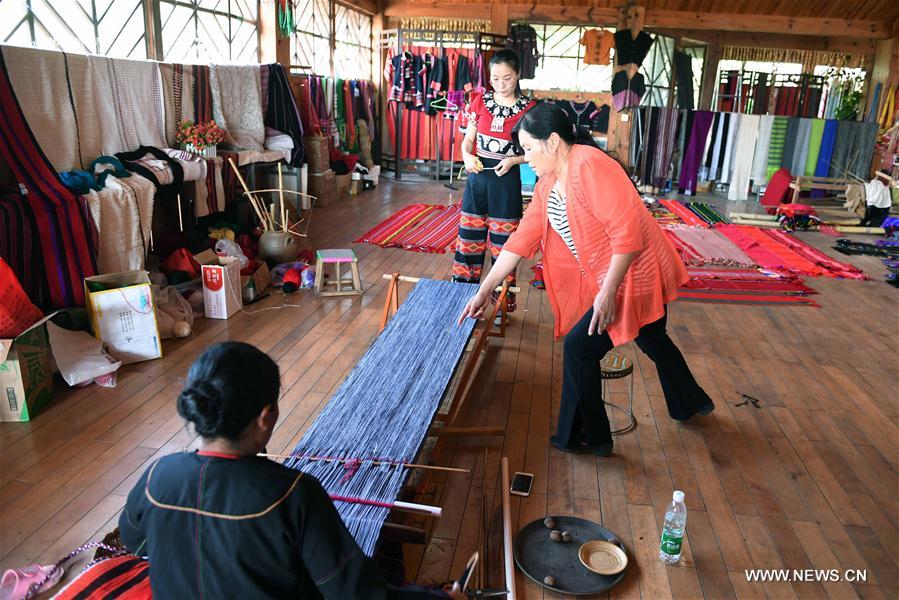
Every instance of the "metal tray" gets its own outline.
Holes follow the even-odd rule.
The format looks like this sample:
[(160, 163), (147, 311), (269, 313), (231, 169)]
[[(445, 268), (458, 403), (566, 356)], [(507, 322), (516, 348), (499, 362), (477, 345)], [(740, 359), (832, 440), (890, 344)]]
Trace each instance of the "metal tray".
[[(619, 546), (627, 553), (626, 548), (612, 532), (598, 524), (578, 517), (548, 515), (556, 520), (556, 530), (567, 531), (571, 534), (571, 542), (555, 542), (550, 539), (551, 530), (545, 527), (542, 518), (529, 523), (519, 531), (514, 546), (514, 558), (517, 565), (526, 576), (544, 588), (557, 592), (574, 595), (583, 595), (601, 593), (613, 587), (623, 579), (627, 571), (627, 567), (622, 572), (608, 576), (597, 574), (587, 569), (581, 562), (578, 556), (579, 549), (583, 543), (592, 540), (606, 540)], [(550, 586), (543, 583), (543, 578), (548, 575), (555, 577), (555, 585)]]

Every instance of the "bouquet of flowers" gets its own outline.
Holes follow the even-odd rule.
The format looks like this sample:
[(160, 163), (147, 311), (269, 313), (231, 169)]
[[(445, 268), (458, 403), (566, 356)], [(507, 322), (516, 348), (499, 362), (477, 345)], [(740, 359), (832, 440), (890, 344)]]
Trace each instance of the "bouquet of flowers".
[(190, 121), (185, 121), (180, 124), (176, 136), (176, 141), (189, 147), (191, 146), (198, 151), (203, 151), (206, 147), (215, 145), (225, 140), (225, 131), (218, 126), (213, 120), (201, 123), (194, 123)]

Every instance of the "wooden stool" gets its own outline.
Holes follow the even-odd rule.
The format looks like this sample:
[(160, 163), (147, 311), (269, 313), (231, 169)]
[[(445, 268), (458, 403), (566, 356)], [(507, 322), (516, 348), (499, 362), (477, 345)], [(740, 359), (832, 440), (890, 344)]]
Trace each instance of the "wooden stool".
[[(358, 295), (363, 293), (357, 258), (353, 250), (349, 249), (329, 249), (316, 251), (316, 265), (314, 289), (316, 295), (325, 296)], [(342, 263), (349, 263), (352, 275), (352, 287), (345, 290), (341, 275), (341, 267)], [(334, 280), (324, 281), (324, 267), (326, 263), (336, 264), (336, 276)], [(335, 286), (337, 290), (327, 290), (328, 286)]]
[(600, 362), (602, 385), (602, 398), (609, 397), (606, 390), (606, 380), (619, 379), (631, 376), (629, 383), (628, 404), (627, 408), (602, 400), (605, 405), (624, 413), (629, 417), (629, 422), (625, 425), (612, 430), (611, 434), (620, 434), (629, 431), (635, 427), (636, 420), (633, 414), (633, 375), (634, 365), (628, 358), (620, 354), (609, 352)]

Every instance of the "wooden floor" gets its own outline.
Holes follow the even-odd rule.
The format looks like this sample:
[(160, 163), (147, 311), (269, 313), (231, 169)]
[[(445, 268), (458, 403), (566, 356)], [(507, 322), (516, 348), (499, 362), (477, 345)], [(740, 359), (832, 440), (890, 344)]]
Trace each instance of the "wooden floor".
[[(603, 523), (625, 542), (633, 564), (624, 581), (607, 595), (613, 598), (799, 598), (899, 597), (899, 484), (897, 303), (899, 292), (882, 282), (884, 269), (873, 257), (853, 257), (875, 280), (867, 282), (809, 278), (822, 308), (775, 308), (677, 302), (670, 309), (669, 328), (698, 380), (718, 405), (713, 415), (685, 425), (669, 419), (653, 364), (630, 344), (622, 350), (636, 361), (633, 403), (639, 426), (616, 439), (613, 457), (572, 456), (550, 448), (561, 383), (561, 343), (552, 339), (552, 318), (546, 293), (526, 285), (505, 340), (491, 340), (465, 413), (465, 422), (506, 427), (506, 437), (461, 440), (448, 446), (441, 463), (473, 469), (438, 482), (444, 517), (434, 524), (431, 544), (408, 551), (409, 577), (431, 584), (456, 576), (478, 543), (484, 493), (494, 506), (500, 456), (509, 456), (511, 468), (535, 474), (532, 496), (513, 500), (513, 522), (520, 526), (549, 514), (573, 514)], [(199, 320), (190, 339), (166, 342), (165, 358), (122, 368), (115, 390), (96, 387), (58, 391), (55, 403), (29, 424), (0, 424), (0, 568), (53, 562), (77, 546), (113, 529), (126, 496), (142, 471), (159, 456), (196, 446), (175, 411), (175, 400), (191, 360), (210, 343), (231, 339), (254, 343), (274, 357), (282, 370), (281, 420), (268, 449), (287, 453), (374, 339), (386, 286), (381, 274), (394, 271), (433, 278), (448, 278), (452, 257), (362, 246), (356, 246), (367, 293), (351, 299), (316, 299), (308, 290), (290, 296), (274, 295), (226, 321)], [(377, 190), (316, 211), (310, 227), (312, 247), (350, 247), (350, 241), (401, 206), (414, 202), (447, 202), (447, 189), (433, 184), (383, 182)], [(689, 513), (684, 557), (679, 565), (666, 568), (656, 556), (664, 509), (673, 489), (684, 490)], [(747, 569), (809, 569), (866, 570), (866, 583), (747, 582)], [(554, 597), (518, 574), (520, 598)], [(845, 261), (828, 247), (834, 239), (815, 233), (802, 237)], [(761, 399), (761, 407), (739, 406), (742, 392)], [(613, 400), (627, 401), (621, 381)], [(527, 266), (519, 271), (525, 283), (531, 274)]]

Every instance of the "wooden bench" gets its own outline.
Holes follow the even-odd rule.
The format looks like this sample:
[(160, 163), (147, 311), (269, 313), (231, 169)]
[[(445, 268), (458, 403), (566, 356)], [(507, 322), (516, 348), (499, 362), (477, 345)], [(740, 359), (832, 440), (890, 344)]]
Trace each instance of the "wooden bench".
[(820, 189), (841, 192), (845, 192), (847, 186), (852, 180), (841, 178), (820, 177), (812, 176), (798, 176), (790, 183), (789, 188), (792, 190), (791, 195), (791, 202), (798, 203), (801, 191), (805, 190)]

